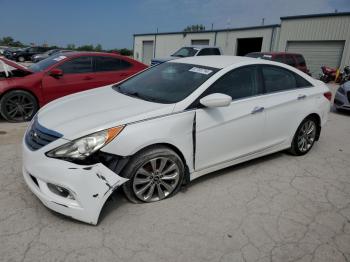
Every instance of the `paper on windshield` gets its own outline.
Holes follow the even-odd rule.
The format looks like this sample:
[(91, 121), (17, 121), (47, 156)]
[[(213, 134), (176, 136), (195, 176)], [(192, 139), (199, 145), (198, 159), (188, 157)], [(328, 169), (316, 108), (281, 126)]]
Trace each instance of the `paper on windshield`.
[(189, 70), (189, 71), (201, 74), (207, 75), (213, 72), (212, 71), (212, 70), (202, 68), (194, 67)]

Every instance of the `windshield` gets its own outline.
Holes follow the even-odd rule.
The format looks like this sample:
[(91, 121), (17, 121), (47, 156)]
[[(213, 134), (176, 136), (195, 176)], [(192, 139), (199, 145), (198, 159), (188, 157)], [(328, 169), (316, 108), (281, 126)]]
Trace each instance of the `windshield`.
[(195, 55), (199, 50), (199, 49), (191, 47), (184, 47), (182, 48), (177, 51), (172, 55), (170, 56), (177, 57), (188, 57), (195, 56)]
[(66, 58), (67, 57), (63, 55), (58, 53), (59, 54), (55, 54), (37, 63), (31, 65), (29, 68), (31, 71), (36, 72), (43, 71), (60, 61)]
[(114, 87), (114, 89), (121, 93), (139, 98), (145, 100), (160, 103), (176, 103), (184, 99), (214, 74), (219, 70), (219, 69), (207, 67), (187, 64), (167, 62), (151, 68)]

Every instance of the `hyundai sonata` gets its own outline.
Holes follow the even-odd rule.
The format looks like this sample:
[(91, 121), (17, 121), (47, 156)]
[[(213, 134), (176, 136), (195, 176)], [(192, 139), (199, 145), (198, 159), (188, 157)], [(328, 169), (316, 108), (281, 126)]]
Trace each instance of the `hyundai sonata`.
[(23, 176), (31, 191), (50, 209), (88, 223), (96, 224), (102, 207), (107, 199), (116, 188), (121, 186), (127, 198), (133, 202), (150, 202), (162, 200), (175, 194), (182, 185), (205, 174), (245, 161), (275, 152), (287, 149), (294, 155), (305, 155), (319, 138), (322, 127), (326, 122), (330, 106), (331, 94), (325, 84), (292, 67), (279, 63), (251, 58), (228, 56), (213, 57), (205, 56), (174, 60), (155, 66), (120, 83), (68, 96), (52, 102), (40, 110), (30, 123), (23, 140)]

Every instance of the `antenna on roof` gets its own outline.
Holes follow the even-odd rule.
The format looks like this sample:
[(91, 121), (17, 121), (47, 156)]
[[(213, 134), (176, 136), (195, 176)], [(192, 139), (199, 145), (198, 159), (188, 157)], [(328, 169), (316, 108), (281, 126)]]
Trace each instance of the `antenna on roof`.
[(265, 18), (262, 18), (261, 26), (262, 25), (266, 24), (265, 23)]
[(334, 12), (337, 13), (338, 13), (338, 9), (335, 9)]

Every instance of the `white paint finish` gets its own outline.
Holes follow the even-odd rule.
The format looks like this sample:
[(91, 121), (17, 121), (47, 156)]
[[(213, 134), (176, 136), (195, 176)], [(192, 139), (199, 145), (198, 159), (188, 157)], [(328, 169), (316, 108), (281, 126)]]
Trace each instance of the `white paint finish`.
[[(299, 123), (310, 113), (317, 113), (321, 118), (322, 125), (326, 121), (329, 110), (329, 102), (322, 94), (328, 91), (326, 85), (289, 66), (264, 60), (238, 57), (221, 56), (217, 57), (199, 57), (180, 59), (173, 63), (189, 62), (196, 65), (219, 66), (225, 67), (215, 74), (189, 96), (175, 105), (156, 104), (119, 94), (107, 87), (65, 97), (47, 105), (38, 115), (38, 121), (46, 128), (62, 133), (64, 137), (53, 142), (36, 151), (30, 151), (23, 142), (23, 163), (25, 179), (32, 191), (51, 209), (89, 223), (96, 223), (102, 206), (113, 189), (126, 181), (103, 165), (97, 164), (85, 170), (83, 166), (47, 157), (45, 153), (67, 143), (66, 137), (71, 139), (118, 125), (126, 125), (123, 131), (101, 150), (120, 156), (130, 156), (148, 146), (156, 144), (168, 144), (180, 151), (188, 167), (192, 179), (216, 170), (289, 147), (290, 142)], [(197, 109), (187, 109), (210, 85), (227, 72), (235, 68), (252, 64), (271, 64), (286, 68), (307, 79), (315, 87), (252, 97), (234, 101), (228, 107)], [(61, 185), (73, 191), (77, 199), (76, 203), (63, 198), (58, 204), (53, 203), (49, 195), (39, 191), (28, 176), (28, 172), (43, 181)], [(300, 92), (308, 98), (301, 102), (296, 100)], [(253, 115), (253, 110), (259, 106), (266, 109)], [(194, 134), (196, 134), (196, 153), (194, 156)]]
[(287, 44), (287, 51), (294, 53), (299, 53), (303, 55), (306, 61), (307, 66), (310, 72), (314, 77), (318, 77), (321, 72), (322, 74), (321, 67), (322, 65), (326, 65), (333, 68), (339, 68), (341, 62), (344, 46), (345, 41), (288, 41)]
[(281, 27), (280, 39), (279, 44), (279, 50), (284, 52), (287, 48), (288, 41), (345, 41), (344, 51), (341, 62), (341, 67), (350, 64), (350, 15), (346, 16), (320, 17), (297, 19), (286, 20), (282, 20)]
[[(56, 159), (46, 157), (45, 152), (67, 142), (63, 139), (60, 139), (37, 151), (30, 151), (23, 140), (23, 175), (26, 183), (31, 190), (43, 203), (47, 207), (63, 214), (88, 223), (97, 224), (100, 212), (105, 202), (113, 191), (120, 185), (127, 181), (127, 179), (120, 177), (102, 164), (93, 165), (89, 170), (82, 169), (88, 166), (77, 165), (73, 163)], [(68, 189), (73, 192), (75, 200), (64, 198), (54, 194), (48, 190), (47, 183), (58, 185)], [(32, 180), (29, 175), (36, 177), (40, 184), (40, 189)]]
[(223, 94), (218, 93), (214, 93), (206, 96), (200, 99), (200, 103), (204, 106), (209, 108), (224, 107), (230, 106), (232, 99), (230, 96)]
[(249, 153), (253, 152), (262, 148), (262, 132), (265, 121), (265, 112), (252, 114), (255, 107), (261, 105), (260, 97), (255, 97), (233, 102), (230, 106), (218, 108), (207, 108), (197, 110), (197, 115), (196, 119), (197, 125), (197, 147), (196, 170), (199, 171), (209, 167), (215, 166)]

